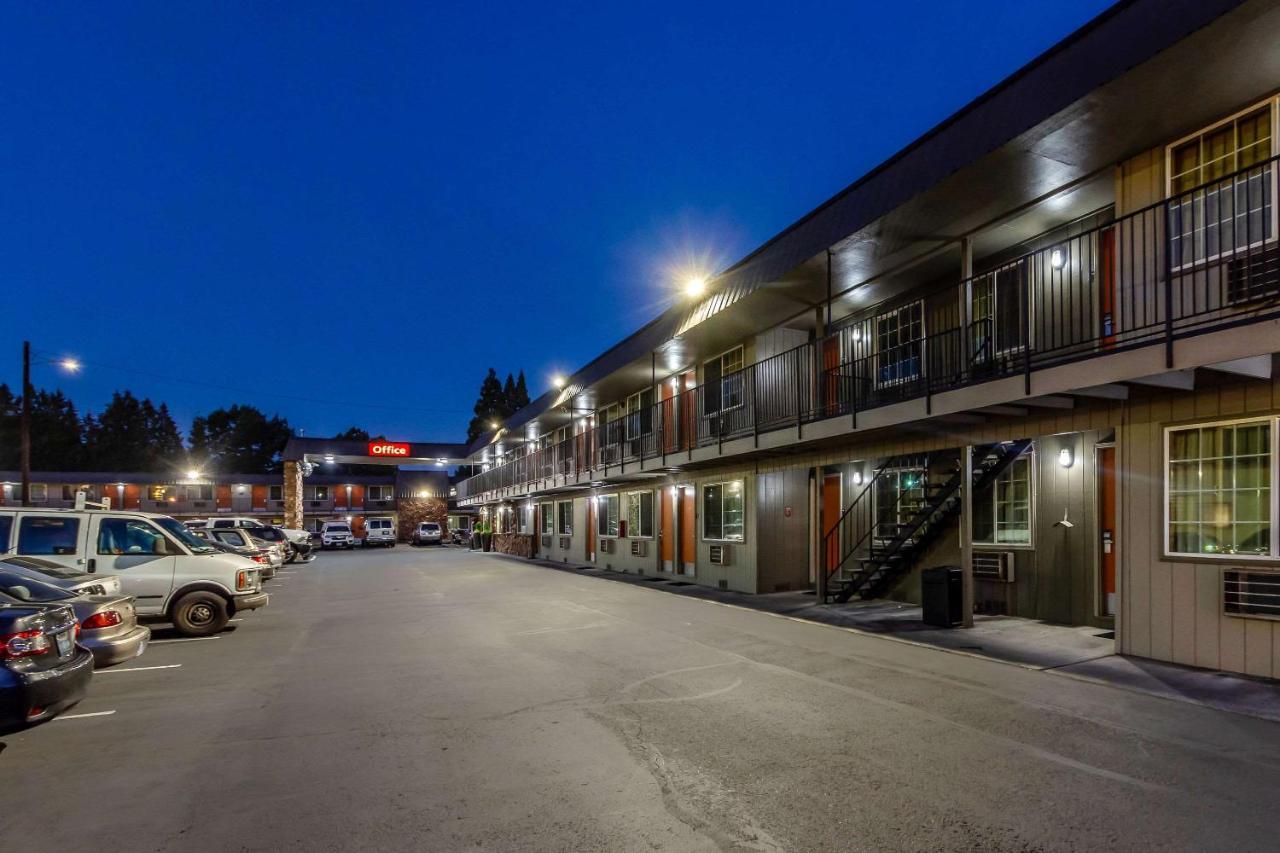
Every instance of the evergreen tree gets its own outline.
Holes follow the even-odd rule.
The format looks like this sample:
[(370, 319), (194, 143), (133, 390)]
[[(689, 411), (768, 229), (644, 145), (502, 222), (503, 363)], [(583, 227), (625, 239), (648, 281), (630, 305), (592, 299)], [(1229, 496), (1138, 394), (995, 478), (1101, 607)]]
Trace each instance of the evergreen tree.
[[(90, 415), (84, 420), (86, 452), (86, 466), (89, 470), (131, 472), (150, 470), (154, 461), (149, 443), (156, 413), (148, 399), (145, 406), (130, 391), (114, 392), (111, 401), (97, 417)], [(174, 463), (161, 467), (163, 471)]]
[(516, 395), (516, 385), (512, 374), (508, 372), (502, 391), (502, 419), (504, 420), (514, 413), (515, 409), (513, 405)]
[(223, 473), (276, 473), (282, 468), (281, 454), (292, 432), (287, 420), (274, 415), (269, 418), (254, 406), (236, 404), (228, 408), (221, 408), (193, 420), (190, 435), (190, 450), (193, 460), (203, 467)]
[(513, 413), (519, 410), (530, 403), (524, 371), (522, 369), (518, 375), (513, 395), (509, 403)]
[(165, 470), (181, 459), (185, 461), (186, 453), (182, 437), (177, 425), (165, 403), (161, 403), (158, 408), (153, 408), (150, 399), (145, 399), (144, 404), (144, 413), (147, 417), (148, 450), (150, 459), (148, 470), (156, 471)]
[[(82, 470), (85, 462), (83, 425), (72, 402), (59, 391), (51, 392), (38, 390), (32, 395), (30, 432), (31, 440), (31, 465), (33, 471), (69, 471)], [(21, 464), (21, 397), (13, 394), (7, 385), (0, 385), (0, 470), (17, 470)]]
[(469, 423), (466, 442), (470, 443), (491, 429), (490, 422), (499, 421), (506, 417), (505, 411), (506, 407), (502, 385), (498, 379), (495, 370), (491, 367), (482, 383), (478, 398), (473, 409), (475, 415)]

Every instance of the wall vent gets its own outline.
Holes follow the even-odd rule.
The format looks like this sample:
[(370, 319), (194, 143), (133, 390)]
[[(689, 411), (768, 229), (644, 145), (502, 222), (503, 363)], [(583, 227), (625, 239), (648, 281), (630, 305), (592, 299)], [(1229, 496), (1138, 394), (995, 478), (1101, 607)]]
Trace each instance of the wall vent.
[(1266, 571), (1231, 569), (1223, 572), (1223, 611), (1225, 615), (1249, 618), (1280, 619), (1280, 571)]
[(1015, 552), (1005, 552), (975, 551), (973, 555), (973, 574), (975, 579), (998, 582), (1011, 583), (1015, 580)]
[(559, 540), (559, 545), (560, 549), (565, 550), (570, 549), (570, 537), (562, 536)]
[(718, 588), (724, 590), (728, 590), (728, 581), (723, 579), (718, 581)]
[(630, 543), (630, 552), (632, 556), (643, 557), (647, 555), (647, 542), (643, 540), (632, 540)]
[(729, 546), (721, 544), (714, 544), (709, 546), (709, 560), (711, 564), (726, 566), (730, 564), (731, 552)]
[(542, 546), (547, 547), (551, 547), (552, 541), (552, 536), (549, 534), (544, 534), (541, 538), (541, 542)]
[(615, 553), (615, 540), (611, 539), (600, 539), (600, 551), (603, 553)]

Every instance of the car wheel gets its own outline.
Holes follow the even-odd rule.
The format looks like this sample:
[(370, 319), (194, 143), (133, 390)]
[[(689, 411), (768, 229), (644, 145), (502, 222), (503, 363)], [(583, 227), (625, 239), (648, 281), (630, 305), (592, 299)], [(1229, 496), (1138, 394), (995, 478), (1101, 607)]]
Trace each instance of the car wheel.
[(227, 604), (223, 598), (215, 593), (204, 591), (196, 591), (184, 595), (172, 609), (172, 622), (178, 632), (186, 636), (209, 636), (222, 630), (228, 622)]

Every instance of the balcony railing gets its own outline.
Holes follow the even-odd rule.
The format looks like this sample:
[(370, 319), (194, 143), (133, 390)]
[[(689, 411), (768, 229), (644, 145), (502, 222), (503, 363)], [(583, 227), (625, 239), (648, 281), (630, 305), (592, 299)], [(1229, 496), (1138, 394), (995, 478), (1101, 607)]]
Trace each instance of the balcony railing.
[(515, 451), (485, 472), (457, 484), (462, 499), (558, 477), (608, 474), (611, 467), (661, 458), (773, 430), (802, 425), (1011, 376), (1030, 377), (1033, 370), (1163, 343), (1171, 363), (1174, 340), (1280, 317), (1280, 252), (1277, 248), (1276, 157), (997, 265), (943, 290), (884, 303), (871, 316), (858, 316), (829, 335), (692, 389), (660, 388), (669, 397), (556, 443)]

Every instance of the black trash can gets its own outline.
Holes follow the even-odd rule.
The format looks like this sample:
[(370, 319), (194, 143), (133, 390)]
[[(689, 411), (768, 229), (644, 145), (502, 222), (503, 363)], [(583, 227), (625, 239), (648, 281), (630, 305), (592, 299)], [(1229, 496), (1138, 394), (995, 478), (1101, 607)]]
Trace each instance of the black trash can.
[(962, 622), (963, 598), (963, 570), (957, 566), (943, 566), (923, 570), (921, 574), (921, 597), (924, 623), (938, 627), (952, 627)]

